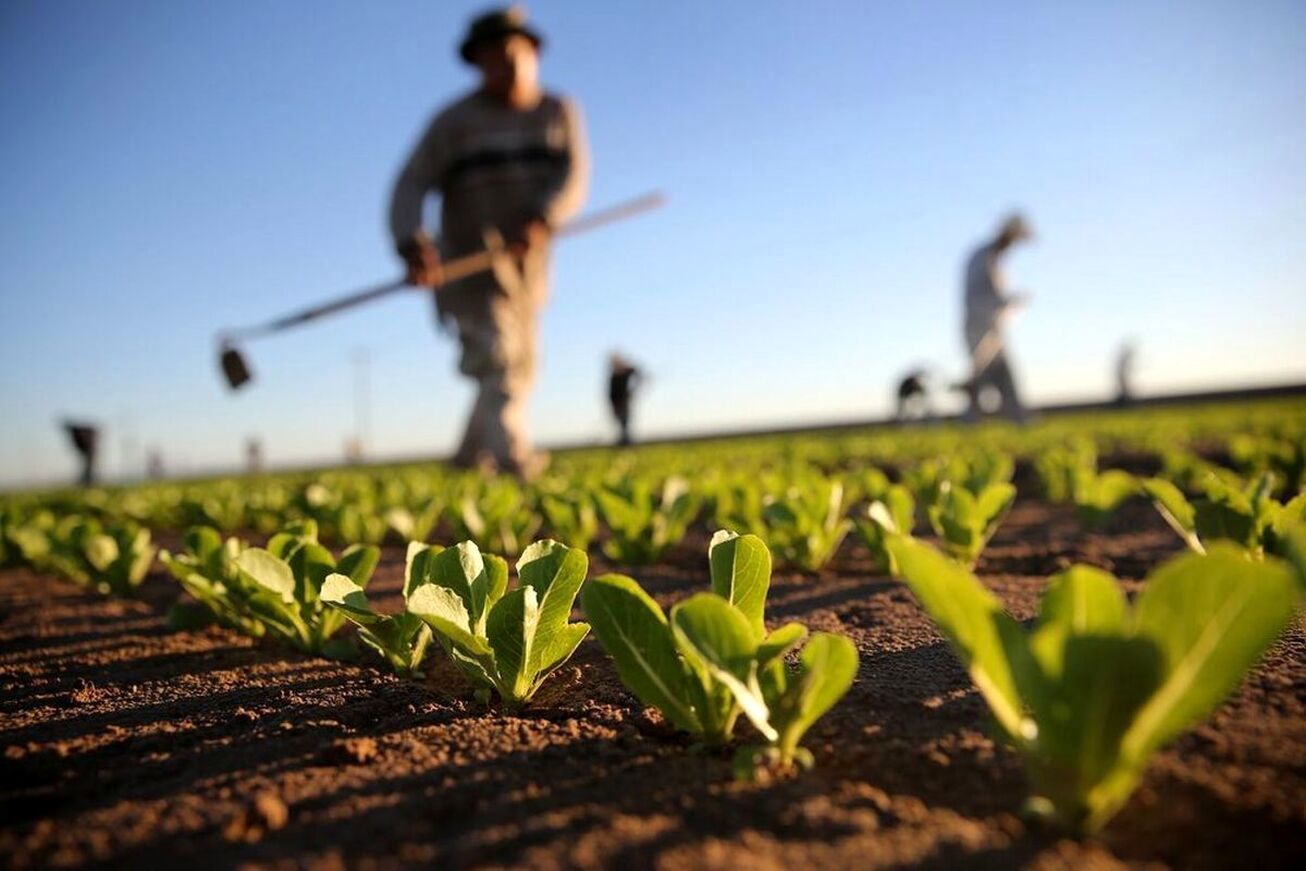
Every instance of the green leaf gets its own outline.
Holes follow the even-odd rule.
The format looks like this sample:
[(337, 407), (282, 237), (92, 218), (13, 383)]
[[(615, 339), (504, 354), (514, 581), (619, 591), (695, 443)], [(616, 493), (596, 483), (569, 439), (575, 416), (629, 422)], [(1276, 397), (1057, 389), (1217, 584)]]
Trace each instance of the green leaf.
[(775, 740), (777, 733), (769, 721), (769, 712), (759, 684), (755, 660), (757, 643), (747, 618), (740, 610), (718, 595), (700, 592), (671, 610), (670, 621), (674, 638), (681, 653), (697, 672), (726, 686), (742, 710), (757, 729), (769, 740)]
[(486, 614), (493, 603), (490, 598), (491, 581), (486, 570), (486, 563), (477, 545), (470, 541), (465, 541), (452, 548), (445, 549), (431, 558), (429, 564), (429, 576), (432, 583), (455, 592), (462, 600), (469, 619), (470, 630), (479, 635), (483, 634)]
[(890, 539), (888, 546), (903, 579), (938, 626), (990, 707), (999, 726), (1015, 741), (1028, 732), (1007, 653), (1008, 638), (1022, 635), (1020, 628), (1003, 610), (1000, 602), (965, 569), (944, 557), (929, 545), (896, 535)]
[(436, 584), (427, 584), (417, 588), (408, 601), (408, 611), (419, 617), (444, 638), (473, 657), (493, 656), (493, 652), (487, 640), (474, 634), (464, 600), (455, 590)]
[(533, 687), (532, 674), (527, 668), (531, 660), (534, 637), (540, 616), (536, 592), (533, 587), (525, 586), (516, 589), (504, 595), (489, 613), (486, 625), (486, 634), (493, 652), (499, 679), (499, 689), (505, 700), (520, 703), (528, 700)]
[(1151, 639), (1108, 635), (1065, 635), (1057, 624), (1038, 631), (1031, 646), (1035, 651), (1051, 648), (1037, 637), (1043, 635), (1055, 639), (1058, 648), (1050, 658), (1039, 657), (1043, 671), (1036, 690), (1025, 695), (1038, 726), (1037, 738), (1028, 755), (1035, 792), (1052, 803), (1060, 820), (1074, 831), (1090, 826), (1097, 816), (1114, 812), (1136, 785), (1142, 767), (1120, 760), (1121, 740), (1139, 710), (1160, 684), (1162, 667), (1160, 651)]
[(417, 586), (429, 582), (430, 578), (430, 560), (444, 548), (437, 546), (428, 546), (420, 542), (413, 541), (408, 543), (406, 551), (403, 594), (406, 601)]
[(290, 566), (284, 561), (274, 556), (268, 551), (256, 548), (250, 548), (243, 551), (237, 559), (237, 565), (241, 573), (251, 581), (274, 595), (282, 602), (288, 605), (295, 603), (296, 580)]
[(348, 576), (361, 588), (366, 588), (379, 561), (380, 553), (379, 549), (373, 545), (356, 545), (347, 548), (342, 554), (336, 569), (340, 572)]
[(1174, 559), (1152, 574), (1135, 607), (1135, 635), (1154, 641), (1164, 654), (1164, 682), (1142, 711), (1124, 739), (1123, 756), (1141, 760), (1209, 712), (1233, 689), (1290, 621), (1299, 597), (1293, 570), (1275, 559), (1252, 563), (1243, 552), (1225, 545), (1214, 545), (1207, 555), (1188, 554)]
[(624, 576), (610, 574), (591, 579), (585, 586), (582, 595), (583, 609), (601, 644), (612, 658), (623, 684), (644, 704), (655, 707), (677, 728), (699, 734), (703, 730), (698, 717), (689, 701), (689, 676), (676, 649), (667, 620), (660, 608), (634, 580)]
[(502, 598), (507, 588), (509, 571), (507, 561), (503, 558), (492, 554), (488, 554), (483, 556), (486, 573), (486, 609), (490, 608)]
[(756, 655), (758, 668), (762, 669), (781, 658), (802, 641), (807, 635), (806, 627), (798, 623), (789, 623), (769, 634), (757, 648)]
[(859, 660), (855, 645), (845, 636), (817, 632), (800, 654), (800, 672), (777, 707), (778, 744), (782, 762), (790, 764), (802, 737), (818, 719), (822, 716), (850, 689), (858, 668)]
[(771, 554), (761, 539), (754, 535), (741, 535), (725, 530), (714, 533), (709, 546), (709, 558), (712, 589), (719, 596), (727, 600), (743, 613), (752, 629), (754, 638), (760, 640), (765, 636), (764, 613), (771, 575)]
[(1176, 532), (1189, 548), (1199, 553), (1205, 552), (1197, 534), (1195, 510), (1181, 490), (1169, 481), (1159, 478), (1149, 478), (1141, 482), (1142, 489), (1152, 500), (1159, 513), (1169, 526)]
[(331, 573), (324, 582), (320, 594), (321, 602), (343, 610), (350, 620), (363, 625), (375, 624), (385, 619), (372, 609), (363, 589), (348, 576), (340, 573)]
[(1068, 634), (1093, 634), (1114, 635), (1122, 633), (1126, 622), (1127, 608), (1125, 598), (1116, 581), (1110, 574), (1095, 568), (1084, 566), (1075, 566), (1052, 579), (1040, 605), (1039, 627), (1055, 627)]
[(575, 600), (587, 575), (588, 559), (585, 552), (546, 539), (528, 546), (517, 564), (519, 582), (534, 589), (540, 598), (538, 623), (527, 669), (532, 674), (553, 668), (569, 657), (588, 631), (588, 627), (578, 633), (567, 628)]

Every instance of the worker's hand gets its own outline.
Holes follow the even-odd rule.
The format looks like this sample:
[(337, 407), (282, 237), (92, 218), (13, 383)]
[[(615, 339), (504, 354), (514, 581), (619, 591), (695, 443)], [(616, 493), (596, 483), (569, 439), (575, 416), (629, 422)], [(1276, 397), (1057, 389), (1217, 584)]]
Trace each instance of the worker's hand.
[(428, 240), (413, 240), (401, 247), (400, 252), (406, 264), (406, 280), (411, 285), (430, 288), (434, 288), (443, 282), (443, 270), (439, 255), (434, 246)]
[(509, 249), (517, 256), (523, 256), (526, 250), (547, 244), (551, 235), (551, 228), (541, 215), (529, 215), (522, 219), (515, 227), (509, 228), (509, 232), (505, 234)]

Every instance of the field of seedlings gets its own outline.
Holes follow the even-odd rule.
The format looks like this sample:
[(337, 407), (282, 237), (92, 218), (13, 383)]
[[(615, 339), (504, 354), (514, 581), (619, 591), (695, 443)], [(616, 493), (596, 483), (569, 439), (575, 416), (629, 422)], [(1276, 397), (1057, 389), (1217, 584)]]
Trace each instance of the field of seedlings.
[(1306, 581), (1306, 399), (1283, 399), (1047, 416), (1029, 427), (929, 425), (560, 453), (531, 486), (423, 464), (0, 496), (0, 858), (7, 867), (154, 866), (727, 868), (1108, 866), (1299, 867), (1306, 855), (1306, 639), (1299, 610)]

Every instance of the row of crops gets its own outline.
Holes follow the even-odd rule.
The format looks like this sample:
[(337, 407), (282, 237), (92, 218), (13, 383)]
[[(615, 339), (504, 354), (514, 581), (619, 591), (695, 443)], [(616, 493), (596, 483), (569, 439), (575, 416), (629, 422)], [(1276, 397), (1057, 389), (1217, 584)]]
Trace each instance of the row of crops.
[[(525, 705), (592, 631), (630, 693), (705, 746), (733, 746), (742, 723), (751, 739), (734, 752), (738, 774), (811, 763), (802, 736), (847, 692), (859, 670), (858, 653), (849, 639), (792, 623), (768, 628), (765, 611), (773, 563), (813, 576), (858, 544), (859, 558), (905, 582), (951, 644), (991, 711), (996, 730), (1026, 761), (1034, 809), (1074, 830), (1096, 830), (1125, 803), (1154, 752), (1217, 706), (1293, 618), (1306, 577), (1306, 411), (1302, 403), (1262, 403), (1239, 408), (1123, 413), (1102, 420), (1062, 419), (1025, 430), (1001, 427), (836, 434), (567, 454), (534, 486), (414, 465), (78, 492), (13, 495), (0, 504), (0, 561), (57, 574), (107, 593), (130, 595), (158, 561), (185, 593), (169, 618), (180, 629), (210, 622), (322, 656), (354, 657), (356, 641), (401, 676), (416, 677), (436, 650), (453, 662), (481, 698), (511, 708)], [(1051, 502), (1071, 505), (1086, 530), (1100, 528), (1128, 500), (1149, 500), (1188, 551), (1154, 570), (1132, 604), (1109, 573), (1078, 566), (1051, 579), (1033, 625), (1014, 621), (971, 571), (1017, 498), (1017, 485)], [(590, 552), (629, 574), (685, 550), (687, 538), (708, 542), (702, 591), (664, 611), (630, 574), (590, 575)], [(402, 611), (382, 614), (368, 599), (367, 588), (386, 542), (406, 545)]]

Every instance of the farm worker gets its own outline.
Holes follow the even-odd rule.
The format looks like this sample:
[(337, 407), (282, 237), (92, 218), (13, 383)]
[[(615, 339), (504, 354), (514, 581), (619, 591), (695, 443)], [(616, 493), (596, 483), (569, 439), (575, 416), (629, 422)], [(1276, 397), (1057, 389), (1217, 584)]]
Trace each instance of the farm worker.
[(97, 427), (88, 423), (72, 421), (64, 421), (63, 427), (81, 463), (81, 469), (77, 481), (83, 486), (92, 486), (96, 480), (96, 466), (99, 431)]
[[(439, 322), (458, 333), (461, 344), (460, 371), (477, 383), (478, 390), (464, 437), (451, 462), (464, 468), (490, 466), (525, 479), (538, 473), (548, 459), (533, 450), (526, 429), (526, 401), (536, 373), (538, 315), (547, 298), (551, 231), (579, 210), (588, 186), (588, 149), (579, 111), (570, 99), (542, 91), (538, 78), (538, 54), (543, 41), (518, 7), (490, 12), (473, 20), (459, 50), (462, 60), (479, 70), (479, 86), (435, 115), (402, 170), (393, 192), (389, 227), (412, 284), (434, 288), (442, 282), (441, 260), (472, 253), (495, 242), (506, 243), (511, 254), (499, 260), (494, 269), (441, 286), (435, 296)], [(435, 242), (422, 225), (423, 200), (433, 191), (442, 197), (439, 236)]]
[(1026, 419), (1027, 413), (1020, 399), (1005, 351), (1002, 328), (1005, 317), (1027, 302), (1028, 296), (1009, 292), (1000, 267), (1000, 259), (1015, 243), (1032, 238), (1032, 229), (1021, 215), (1013, 214), (1004, 221), (995, 239), (980, 246), (969, 258), (965, 271), (965, 317), (964, 334), (971, 361), (970, 379), (961, 385), (969, 396), (968, 419), (977, 418), (980, 412), (979, 395), (985, 387), (996, 388), (1001, 398), (1001, 412), (1018, 420)]
[(643, 378), (643, 373), (619, 353), (614, 352), (610, 355), (609, 398), (613, 415), (619, 427), (618, 445), (627, 446), (631, 444), (629, 428), (630, 420), (630, 407), (633, 394)]

